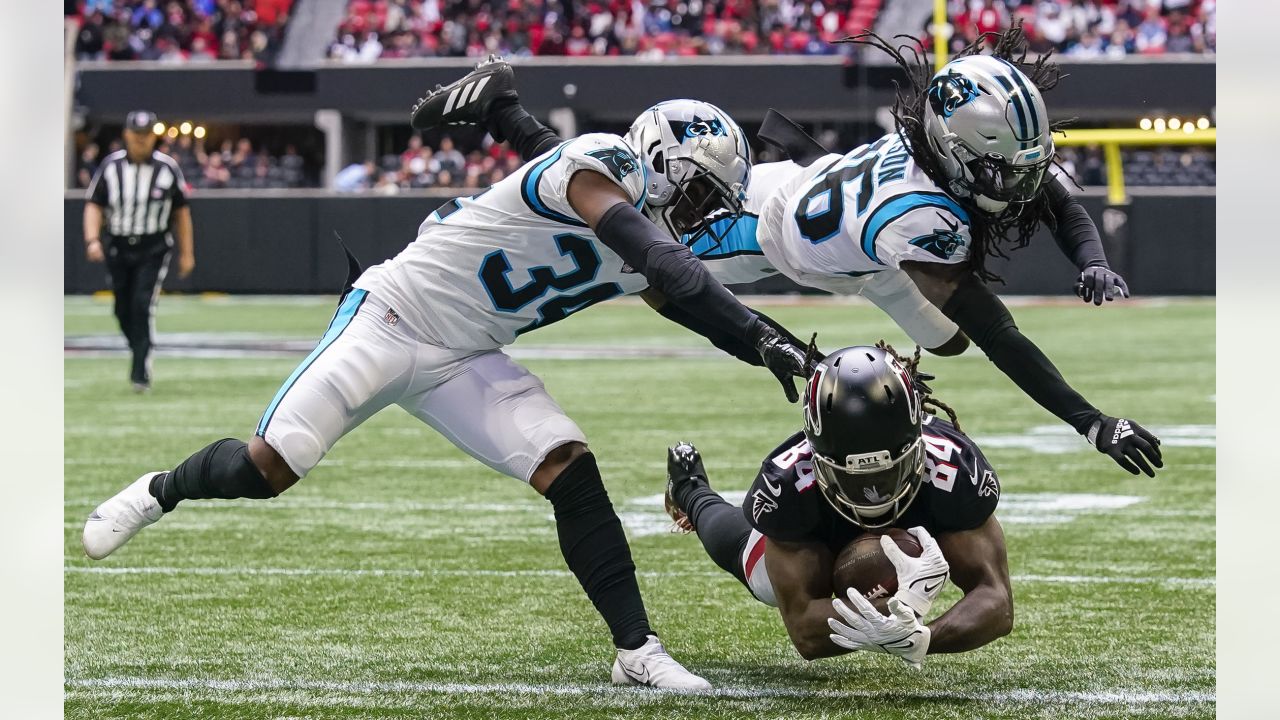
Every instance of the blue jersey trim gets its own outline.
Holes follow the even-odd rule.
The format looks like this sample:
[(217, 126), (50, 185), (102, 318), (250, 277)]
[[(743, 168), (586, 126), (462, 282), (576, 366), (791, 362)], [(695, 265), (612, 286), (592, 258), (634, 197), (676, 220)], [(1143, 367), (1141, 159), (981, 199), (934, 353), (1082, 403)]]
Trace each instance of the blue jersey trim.
[[(715, 221), (710, 225), (714, 233), (704, 231), (690, 247), (694, 255), (704, 260), (717, 259), (741, 255), (763, 255), (757, 236), (758, 216), (748, 213), (744, 213), (735, 219), (732, 215)], [(682, 243), (689, 245), (690, 235), (682, 236)], [(722, 241), (717, 245), (715, 236), (722, 236)], [(729, 234), (723, 235), (727, 228)]]
[(934, 207), (949, 210), (967, 226), (971, 224), (967, 211), (945, 194), (937, 192), (912, 192), (893, 197), (876, 208), (863, 227), (860, 240), (862, 248), (867, 257), (878, 264), (885, 265), (875, 253), (875, 244), (881, 231), (891, 223), (911, 211), (925, 207)]
[(586, 223), (548, 208), (542, 201), (538, 193), (538, 186), (545, 170), (559, 160), (564, 150), (571, 141), (567, 141), (559, 146), (554, 153), (536, 164), (528, 170), (521, 184), (521, 197), (534, 213), (542, 217), (565, 224), (577, 227), (587, 227)]
[(314, 349), (292, 373), (278, 391), (264, 412), (255, 434), (259, 436), (264, 436), (267, 428), (279, 404), (298, 379), (328, 347), (332, 345), (351, 323), (368, 295), (368, 291), (361, 289), (353, 289), (339, 307), (325, 333)]

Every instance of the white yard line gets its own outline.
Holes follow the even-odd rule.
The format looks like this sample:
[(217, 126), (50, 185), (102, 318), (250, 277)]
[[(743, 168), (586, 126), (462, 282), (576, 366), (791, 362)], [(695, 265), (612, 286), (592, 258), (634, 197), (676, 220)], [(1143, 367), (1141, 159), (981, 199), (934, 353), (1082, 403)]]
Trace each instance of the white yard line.
[[(106, 677), (102, 678), (66, 678), (67, 689), (100, 690), (199, 690), (234, 693), (295, 691), (360, 695), (492, 695), (505, 698), (513, 695), (565, 697), (582, 696), (621, 700), (628, 704), (651, 702), (668, 702), (683, 696), (673, 692), (648, 689), (616, 688), (600, 684), (571, 684), (345, 681), (290, 679), (254, 680), (228, 680), (181, 678)], [(1201, 691), (1136, 691), (1132, 690), (1060, 691), (1027, 688), (1001, 691), (974, 692), (866, 690), (843, 690), (737, 687), (717, 687), (709, 697), (738, 699), (822, 699), (949, 700), (998, 704), (1036, 704), (1148, 705), (1216, 703), (1216, 693)]]
[[(470, 568), (458, 569), (435, 568), (423, 569), (399, 568), (289, 568), (267, 567), (194, 567), (158, 566), (64, 565), (64, 573), (105, 575), (234, 576), (275, 576), (386, 577), (572, 577), (570, 571), (555, 569), (535, 569), (503, 570)], [(1216, 587), (1216, 578), (1193, 578), (1137, 576), (1055, 575), (1022, 574), (1010, 576), (1014, 582), (1057, 584), (1163, 584), (1185, 587)], [(721, 577), (725, 573), (706, 571), (637, 571), (637, 576), (654, 578), (671, 577)]]

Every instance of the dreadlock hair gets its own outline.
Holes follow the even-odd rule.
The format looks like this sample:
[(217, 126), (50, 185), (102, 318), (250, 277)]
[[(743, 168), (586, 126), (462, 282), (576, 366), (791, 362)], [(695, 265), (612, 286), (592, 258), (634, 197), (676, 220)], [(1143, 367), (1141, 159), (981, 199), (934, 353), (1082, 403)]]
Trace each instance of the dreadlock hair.
[(914, 353), (910, 359), (905, 358), (883, 339), (876, 343), (875, 347), (883, 350), (899, 362), (911, 378), (914, 386), (919, 394), (922, 408), (932, 414), (937, 415), (939, 411), (945, 413), (951, 423), (957, 430), (962, 432), (956, 413), (950, 406), (934, 397), (931, 389), (926, 383), (935, 379), (933, 375), (921, 372), (919, 366), (921, 355), (921, 349), (919, 345), (915, 346)]
[[(864, 45), (886, 52), (905, 73), (908, 86), (906, 90), (895, 80), (895, 99), (892, 109), (898, 132), (916, 165), (935, 183), (949, 189), (949, 183), (940, 163), (930, 150), (924, 122), (929, 84), (934, 73), (924, 43), (918, 38), (907, 35), (896, 35), (893, 40), (904, 39), (904, 43), (896, 44), (869, 30), (834, 42)], [(966, 198), (956, 198), (970, 209), (972, 246), (967, 262), (971, 271), (984, 281), (1004, 283), (1000, 276), (986, 268), (987, 257), (1008, 258), (1005, 245), (1013, 249), (1025, 247), (1044, 221), (1053, 230), (1058, 223), (1043, 188), (1033, 199), (1020, 207), (1018, 212), (989, 213), (981, 210)], [(1060, 67), (1049, 59), (1052, 53), (1046, 53), (1031, 61), (1027, 59), (1027, 40), (1019, 20), (1003, 32), (985, 32), (953, 57), (958, 58), (981, 54), (988, 41), (992, 43), (990, 55), (1005, 60), (1022, 71), (1040, 92), (1047, 92), (1057, 85), (1062, 76)], [(1074, 118), (1051, 123), (1050, 132), (1058, 132), (1073, 122)]]

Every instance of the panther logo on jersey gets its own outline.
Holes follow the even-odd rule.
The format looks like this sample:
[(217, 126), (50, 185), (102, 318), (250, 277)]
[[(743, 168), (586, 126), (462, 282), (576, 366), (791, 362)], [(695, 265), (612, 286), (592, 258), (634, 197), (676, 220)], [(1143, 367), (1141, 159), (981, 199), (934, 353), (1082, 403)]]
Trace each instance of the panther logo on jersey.
[(934, 229), (932, 233), (914, 238), (909, 243), (925, 250), (943, 260), (948, 260), (966, 243), (963, 237), (958, 233), (959, 223), (952, 223), (939, 213), (936, 213), (947, 227)]
[(971, 102), (980, 95), (973, 81), (952, 71), (946, 75), (937, 77), (933, 80), (928, 92), (929, 101), (934, 112), (946, 118), (950, 118), (957, 109)]
[(623, 148), (613, 147), (586, 152), (586, 154), (601, 161), (619, 182), (628, 175), (639, 170), (639, 164), (631, 153)]

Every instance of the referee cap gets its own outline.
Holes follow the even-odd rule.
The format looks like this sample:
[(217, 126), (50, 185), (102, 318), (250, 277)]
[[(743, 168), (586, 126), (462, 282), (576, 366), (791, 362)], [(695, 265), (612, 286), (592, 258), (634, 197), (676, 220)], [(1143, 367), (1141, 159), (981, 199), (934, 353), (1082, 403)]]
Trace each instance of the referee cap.
[(126, 118), (125, 129), (141, 132), (150, 132), (158, 120), (157, 116), (152, 112), (145, 110), (136, 110), (129, 113)]

